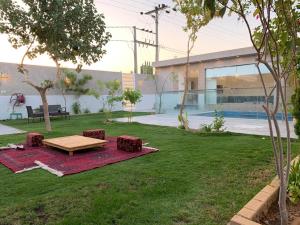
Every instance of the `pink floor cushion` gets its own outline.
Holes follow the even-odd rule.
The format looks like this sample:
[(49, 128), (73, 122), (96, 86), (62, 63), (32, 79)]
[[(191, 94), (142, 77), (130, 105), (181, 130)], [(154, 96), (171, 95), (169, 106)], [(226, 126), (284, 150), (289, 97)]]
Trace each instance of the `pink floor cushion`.
[(11, 170), (16, 173), (24, 172), (36, 168), (44, 169), (58, 176), (70, 175), (116, 163), (145, 155), (158, 151), (158, 149), (149, 147), (143, 147), (141, 151), (135, 152), (119, 151), (117, 148), (117, 137), (108, 137), (107, 140), (108, 141), (104, 147), (100, 148), (77, 151), (74, 156), (69, 156), (67, 152), (59, 150), (55, 148), (49, 148), (45, 146), (35, 147), (25, 147), (25, 150), (21, 151), (10, 149), (0, 150), (0, 163), (7, 167)]
[(137, 152), (142, 150), (142, 140), (140, 138), (132, 136), (119, 136), (117, 139), (117, 149), (120, 150), (130, 152)]
[(83, 136), (97, 139), (105, 140), (105, 130), (101, 129), (95, 129), (91, 130), (87, 130), (83, 131)]
[(43, 141), (44, 137), (43, 135), (39, 133), (31, 132), (32, 133), (28, 133), (27, 136), (26, 145), (29, 147), (38, 147), (43, 145)]

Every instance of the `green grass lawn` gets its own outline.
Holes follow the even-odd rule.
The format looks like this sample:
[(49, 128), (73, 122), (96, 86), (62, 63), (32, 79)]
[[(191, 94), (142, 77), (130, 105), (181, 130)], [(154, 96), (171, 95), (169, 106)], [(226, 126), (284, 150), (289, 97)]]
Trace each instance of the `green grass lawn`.
[[(57, 119), (52, 122), (54, 131), (50, 133), (45, 132), (43, 123), (28, 123), (24, 121), (10, 121), (4, 123), (28, 131), (36, 131), (43, 132), (46, 138), (76, 134), (87, 128), (104, 128), (109, 136), (125, 134), (141, 136), (145, 142), (149, 142), (151, 146), (159, 148), (159, 152), (75, 175), (60, 178), (40, 169), (16, 175), (0, 164), (0, 224), (41, 225), (47, 224), (84, 225), (181, 225), (185, 224), (212, 225), (219, 225), (226, 224), (233, 215), (259, 190), (271, 180), (274, 175), (273, 156), (269, 139), (256, 136), (222, 134), (224, 135), (203, 135), (187, 132), (174, 128), (145, 125), (135, 123), (129, 124), (119, 123), (103, 124), (103, 114), (90, 115), (73, 117), (69, 120)], [(0, 136), (0, 146), (11, 142), (15, 143), (24, 141), (25, 134), (18, 135)], [(294, 154), (299, 153), (300, 142), (293, 142)], [(114, 113), (114, 117), (122, 117), (124, 113)]]

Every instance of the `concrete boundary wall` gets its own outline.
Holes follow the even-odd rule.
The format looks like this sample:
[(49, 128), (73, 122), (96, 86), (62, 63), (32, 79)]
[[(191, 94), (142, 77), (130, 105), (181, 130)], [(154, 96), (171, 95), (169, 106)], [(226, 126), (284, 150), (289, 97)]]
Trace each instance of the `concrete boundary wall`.
[[(15, 112), (21, 112), (24, 118), (27, 118), (26, 105), (30, 105), (34, 108), (38, 108), (42, 104), (41, 99), (36, 90), (29, 85), (23, 82), (23, 75), (17, 71), (18, 64), (0, 62), (0, 74), (6, 75), (4, 79), (0, 79), (0, 120), (9, 119), (12, 108), (12, 104), (9, 103), (10, 97), (13, 93), (24, 93), (27, 102), (21, 107), (16, 107)], [(148, 79), (146, 75), (136, 74), (134, 80), (136, 89), (138, 89), (143, 93), (142, 101), (135, 106), (135, 111), (154, 111), (155, 97), (155, 88), (154, 81)], [(81, 105), (82, 109), (88, 109), (93, 113), (95, 113), (102, 109), (103, 103), (101, 99), (97, 100), (94, 96), (82, 96), (78, 99), (71, 93), (68, 93), (67, 97), (67, 103), (66, 107), (69, 112), (72, 112), (71, 105), (78, 100)], [(88, 88), (95, 89), (97, 90), (97, 81), (100, 80), (104, 82), (111, 80), (120, 80), (122, 83), (122, 73), (120, 72), (101, 71), (93, 70), (84, 70), (78, 75), (89, 74), (94, 78), (87, 85)], [(55, 77), (56, 69), (55, 67), (29, 65), (25, 66), (29, 70), (30, 78), (34, 83), (39, 84), (44, 80), (51, 80)], [(47, 96), (49, 104), (59, 104), (63, 106), (65, 105), (63, 97), (60, 90), (55, 88), (49, 90)], [(122, 104), (119, 102), (113, 110), (124, 110)], [(107, 96), (105, 91), (102, 96), (105, 100)]]
[(139, 90), (144, 94), (148, 94), (146, 95), (152, 94), (152, 95), (156, 93), (155, 81), (148, 76), (149, 75), (141, 74), (136, 74), (135, 77), (135, 88)]
[[(80, 103), (82, 111), (85, 109), (89, 109), (91, 113), (97, 113), (102, 107), (103, 103), (101, 99), (98, 100), (92, 96), (81, 96), (78, 100), (75, 96), (71, 95), (67, 95), (66, 97), (67, 101), (66, 108), (72, 115), (72, 105), (76, 100)], [(40, 96), (36, 95), (26, 95), (26, 102), (23, 106), (17, 107), (15, 108), (15, 112), (22, 113), (23, 117), (23, 118), (27, 118), (26, 104), (27, 105), (29, 105), (33, 107), (33, 109), (38, 108), (42, 103)], [(9, 102), (10, 98), (10, 96), (0, 96), (0, 120), (4, 120), (9, 119), (10, 115), (12, 111), (12, 106)], [(60, 95), (49, 95), (47, 96), (49, 105), (60, 104), (61, 106), (65, 106), (64, 98)], [(123, 109), (121, 103), (117, 103), (119, 104), (116, 104), (113, 110), (117, 111)], [(106, 96), (102, 97), (106, 98)]]
[(150, 79), (148, 75), (142, 74), (136, 74), (135, 77), (135, 89), (139, 90), (141, 91), (143, 96), (142, 97), (141, 101), (137, 104), (136, 105), (134, 110), (137, 111), (144, 111), (151, 112), (155, 111), (156, 91), (155, 92), (156, 89), (154, 80)]
[[(9, 96), (13, 93), (17, 92), (21, 92), (26, 95), (37, 95), (37, 91), (29, 85), (24, 83), (24, 78), (22, 74), (17, 71), (18, 64), (8, 63), (0, 63), (0, 74), (3, 74), (7, 77), (4, 79), (0, 79), (0, 96)], [(54, 80), (56, 73), (56, 68), (54, 67), (41, 66), (31, 65), (25, 65), (25, 67), (29, 72), (29, 79), (34, 83), (39, 85), (42, 81), (47, 80)], [(79, 75), (80, 78), (85, 74), (91, 75), (93, 79), (87, 83), (87, 87), (90, 88), (97, 89), (97, 81), (100, 80), (104, 82), (112, 80), (118, 80), (122, 83), (122, 73), (120, 72), (101, 71), (93, 70), (83, 70)], [(60, 89), (54, 88), (48, 91), (48, 95), (60, 95)], [(71, 68), (67, 70), (72, 70)], [(102, 94), (106, 94), (105, 92)]]
[(143, 94), (141, 101), (135, 105), (134, 111), (141, 112), (154, 112), (155, 110), (155, 98), (156, 100), (155, 94)]

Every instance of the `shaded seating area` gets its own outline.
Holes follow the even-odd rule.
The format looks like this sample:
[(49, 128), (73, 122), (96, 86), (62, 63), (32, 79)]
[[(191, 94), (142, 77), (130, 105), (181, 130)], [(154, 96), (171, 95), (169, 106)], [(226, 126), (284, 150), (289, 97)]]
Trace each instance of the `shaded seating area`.
[[(70, 113), (66, 111), (66, 109), (65, 107), (61, 107), (61, 105), (48, 105), (49, 112), (49, 116), (52, 117), (63, 117), (71, 119), (70, 118)], [(26, 108), (28, 116), (28, 121), (29, 123), (31, 118), (33, 122), (36, 118), (39, 119), (41, 121), (44, 117), (44, 112), (43, 107), (41, 104), (38, 110), (34, 110), (33, 111), (32, 106), (26, 106)]]

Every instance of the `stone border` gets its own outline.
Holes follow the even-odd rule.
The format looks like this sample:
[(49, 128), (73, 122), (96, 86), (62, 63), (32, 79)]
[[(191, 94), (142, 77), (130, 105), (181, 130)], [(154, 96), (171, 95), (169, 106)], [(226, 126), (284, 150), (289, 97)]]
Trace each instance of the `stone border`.
[[(233, 216), (231, 220), (227, 225), (262, 225), (256, 222), (262, 215), (267, 214), (268, 211), (270, 207), (278, 198), (280, 183), (280, 182), (277, 176), (272, 180), (272, 182), (271, 183), (267, 185), (257, 194), (235, 215)], [(298, 156), (290, 163), (292, 164), (300, 160), (300, 156)]]

